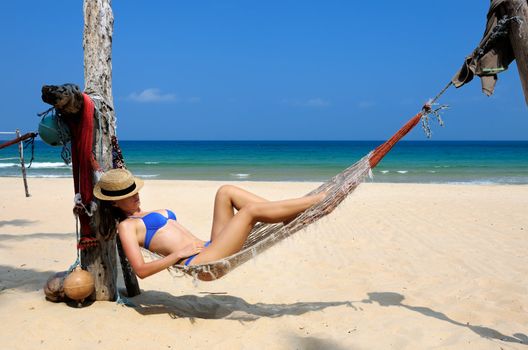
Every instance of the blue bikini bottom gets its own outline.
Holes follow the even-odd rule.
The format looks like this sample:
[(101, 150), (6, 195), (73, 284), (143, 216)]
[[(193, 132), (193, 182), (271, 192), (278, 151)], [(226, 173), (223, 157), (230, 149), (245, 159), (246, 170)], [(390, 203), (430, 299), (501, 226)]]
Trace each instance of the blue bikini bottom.
[[(195, 254), (193, 255), (188, 258), (187, 259), (184, 264), (185, 266), (189, 266), (190, 262), (199, 254)], [(204, 247), (208, 247), (206, 246), (210, 245), (211, 241), (207, 241), (204, 245)]]

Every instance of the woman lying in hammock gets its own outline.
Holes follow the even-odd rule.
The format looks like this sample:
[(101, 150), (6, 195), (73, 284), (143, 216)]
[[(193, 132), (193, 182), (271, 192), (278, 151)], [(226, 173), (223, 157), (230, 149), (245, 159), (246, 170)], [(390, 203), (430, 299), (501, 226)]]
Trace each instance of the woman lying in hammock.
[[(143, 187), (143, 181), (124, 169), (113, 169), (104, 174), (94, 188), (94, 196), (101, 200), (106, 201), (113, 206), (118, 223), (118, 232), (125, 254), (138, 277), (144, 278), (161, 271), (175, 264), (193, 265), (214, 261), (231, 255), (241, 250), (252, 228), (257, 222), (274, 223), (289, 221), (305, 210), (319, 202), (325, 197), (325, 193), (293, 199), (277, 201), (268, 201), (256, 195), (231, 185), (223, 185), (217, 191), (214, 204), (213, 221), (210, 240), (206, 242), (197, 238), (176, 220), (176, 216), (171, 210), (165, 209), (145, 211), (140, 208), (139, 190)], [(140, 251), (140, 246), (164, 256), (164, 258), (146, 263)]]

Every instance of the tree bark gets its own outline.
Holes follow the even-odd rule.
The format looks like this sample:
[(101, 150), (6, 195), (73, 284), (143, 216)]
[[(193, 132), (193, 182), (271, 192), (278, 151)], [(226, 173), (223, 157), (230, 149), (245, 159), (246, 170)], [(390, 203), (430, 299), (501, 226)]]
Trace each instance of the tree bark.
[(114, 20), (111, 5), (111, 0), (84, 0), (83, 6), (84, 18), (84, 32), (83, 36), (84, 62), (85, 92), (94, 92), (98, 94), (113, 105), (112, 90), (112, 65), (111, 61), (112, 47), (113, 25)]
[[(94, 118), (94, 151), (95, 157), (103, 171), (112, 168), (111, 137), (115, 135), (115, 114), (113, 106), (112, 87), (112, 65), (111, 60), (113, 25), (113, 16), (110, 0), (84, 0), (83, 8), (85, 21), (83, 37), (84, 59), (85, 92), (92, 98), (96, 107), (96, 114)], [(98, 209), (92, 218), (91, 223), (92, 230), (96, 233), (99, 245), (94, 248), (85, 249), (81, 251), (81, 265), (92, 273), (95, 279), (95, 300), (114, 300), (117, 296), (117, 287), (116, 230), (102, 226), (102, 212)], [(135, 274), (130, 275), (132, 268), (125, 268), (129, 262), (122, 259), (123, 269), (129, 297), (139, 294), (139, 288)], [(98, 180), (98, 174), (94, 174), (94, 183)]]
[(528, 106), (528, 1), (524, 0), (508, 0), (503, 3), (503, 13), (509, 17), (516, 17), (520, 19), (517, 21), (512, 21), (509, 32), (509, 37), (517, 64), (519, 74), (525, 97), (525, 101)]

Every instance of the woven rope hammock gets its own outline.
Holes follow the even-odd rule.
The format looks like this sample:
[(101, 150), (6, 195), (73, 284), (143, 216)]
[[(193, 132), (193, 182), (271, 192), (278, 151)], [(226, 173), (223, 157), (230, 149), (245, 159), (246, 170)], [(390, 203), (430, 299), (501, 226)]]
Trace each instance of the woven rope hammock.
[[(264, 223), (257, 223), (250, 233), (242, 249), (238, 252), (225, 258), (207, 263), (189, 266), (179, 265), (170, 266), (169, 271), (192, 276), (196, 279), (207, 281), (218, 279), (273, 245), (298, 231), (303, 229), (330, 213), (369, 175), (371, 171), (392, 148), (395, 144), (420, 122), (427, 122), (429, 114), (438, 115), (437, 111), (431, 109), (432, 103), (451, 85), (450, 84), (433, 100), (428, 103), (396, 133), (388, 140), (354, 164), (332, 178), (328, 181), (306, 195), (316, 194), (326, 190), (327, 194), (325, 199), (297, 216), (294, 220), (285, 225), (281, 223), (268, 224)], [(158, 259), (160, 255), (144, 249), (147, 254)]]

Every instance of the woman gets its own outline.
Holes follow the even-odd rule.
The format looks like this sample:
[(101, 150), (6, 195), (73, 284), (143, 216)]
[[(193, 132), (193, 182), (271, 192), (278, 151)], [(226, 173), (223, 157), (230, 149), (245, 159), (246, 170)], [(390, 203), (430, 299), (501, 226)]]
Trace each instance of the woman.
[[(144, 278), (163, 270), (175, 264), (193, 265), (214, 261), (236, 253), (242, 248), (253, 226), (258, 222), (274, 223), (292, 220), (300, 213), (319, 202), (325, 197), (325, 193), (293, 199), (272, 202), (232, 185), (222, 185), (216, 193), (214, 205), (213, 221), (210, 241), (205, 242), (197, 238), (176, 220), (176, 216), (172, 211), (164, 209), (152, 211), (145, 211), (140, 208), (139, 190), (143, 187), (143, 181), (124, 169), (112, 169), (104, 174), (94, 188), (94, 194), (98, 199), (109, 202), (115, 210), (119, 223), (117, 229), (125, 254), (138, 277)], [(145, 262), (141, 253), (140, 246), (165, 257), (151, 262)]]

